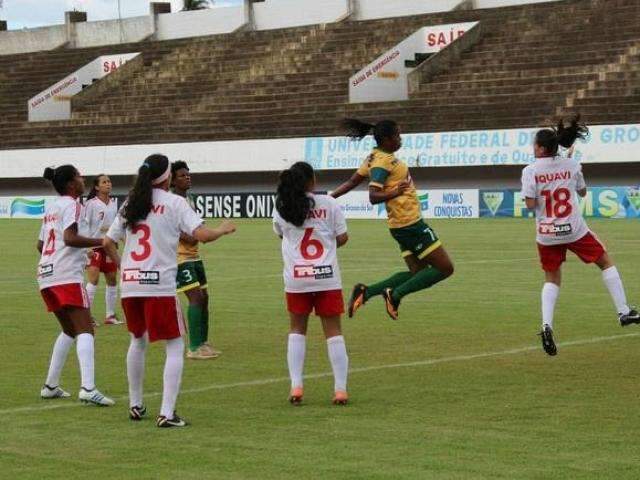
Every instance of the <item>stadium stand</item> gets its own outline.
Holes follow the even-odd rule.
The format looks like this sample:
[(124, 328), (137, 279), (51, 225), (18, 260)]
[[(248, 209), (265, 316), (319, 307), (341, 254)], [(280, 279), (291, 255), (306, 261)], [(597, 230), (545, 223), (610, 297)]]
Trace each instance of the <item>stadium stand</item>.
[[(636, 120), (640, 105), (640, 3), (636, 0), (569, 0), (557, 2), (482, 10), (468, 10), (361, 22), (345, 21), (340, 23), (266, 31), (247, 31), (199, 38), (36, 53), (0, 57), (0, 127), (12, 134), (0, 137), (0, 149), (4, 149), (338, 135), (338, 120), (348, 115), (371, 119), (386, 117), (397, 119), (408, 132), (524, 127), (546, 124), (558, 115), (580, 110), (589, 124), (626, 123)], [(424, 80), (411, 92), (409, 101), (348, 104), (348, 82), (351, 75), (422, 26), (462, 22), (481, 21), (482, 37), (447, 70)], [(144, 60), (124, 70), (104, 88), (92, 86), (73, 99), (73, 118), (69, 121), (27, 123), (27, 99), (100, 55), (140, 51)]]

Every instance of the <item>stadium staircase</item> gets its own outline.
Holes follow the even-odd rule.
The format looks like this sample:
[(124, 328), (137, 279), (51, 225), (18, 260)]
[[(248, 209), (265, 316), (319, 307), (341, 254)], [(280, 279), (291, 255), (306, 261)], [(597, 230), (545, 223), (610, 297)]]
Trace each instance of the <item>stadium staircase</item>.
[[(23, 55), (0, 56), (0, 124), (3, 128), (0, 149), (47, 147), (339, 135), (338, 120), (349, 115), (371, 120), (394, 117), (406, 132), (527, 127), (548, 123), (558, 115), (580, 110), (588, 123), (636, 123), (640, 114), (640, 58), (640, 2), (636, 0), (567, 0), (559, 3), (537, 4), (496, 9), (462, 11), (361, 22), (350, 22), (268, 31), (250, 31), (190, 39), (75, 50), (60, 50)], [(409, 101), (348, 104), (348, 77), (422, 26), (474, 21), (482, 22), (482, 38), (448, 70), (423, 80), (412, 90)], [(28, 123), (26, 103), (30, 97), (100, 55), (142, 51), (143, 63), (127, 74), (124, 66), (104, 88), (99, 81), (74, 98), (71, 121)]]

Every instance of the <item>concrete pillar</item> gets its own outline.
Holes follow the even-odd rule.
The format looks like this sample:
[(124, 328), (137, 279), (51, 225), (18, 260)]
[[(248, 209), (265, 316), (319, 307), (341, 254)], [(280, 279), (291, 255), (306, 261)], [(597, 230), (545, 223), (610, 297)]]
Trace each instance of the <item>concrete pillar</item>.
[(151, 2), (150, 5), (150, 15), (154, 16), (160, 14), (172, 13), (171, 12), (171, 3), (167, 2)]
[(67, 43), (68, 48), (75, 48), (77, 44), (77, 33), (76, 29), (75, 24), (85, 22), (87, 21), (87, 13), (79, 11), (66, 11), (65, 14), (65, 20)]
[(0, 21), (0, 31), (7, 31), (8, 27), (7, 25), (7, 21), (1, 20)]

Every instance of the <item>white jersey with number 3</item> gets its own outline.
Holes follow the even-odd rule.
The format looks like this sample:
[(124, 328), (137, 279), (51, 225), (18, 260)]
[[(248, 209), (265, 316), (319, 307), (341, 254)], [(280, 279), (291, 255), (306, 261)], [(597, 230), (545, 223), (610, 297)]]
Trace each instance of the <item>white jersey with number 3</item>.
[(64, 231), (74, 224), (79, 224), (82, 213), (82, 205), (74, 198), (67, 196), (63, 196), (58, 198), (47, 207), (41, 229), (39, 238), (43, 243), (43, 247), (37, 273), (38, 282), (41, 290), (52, 286), (74, 283), (83, 283), (86, 258), (86, 249), (67, 246), (64, 241)]
[(152, 209), (145, 220), (140, 221), (132, 228), (124, 228), (125, 219), (119, 213), (106, 235), (115, 242), (125, 239), (125, 244), (121, 258), (121, 297), (163, 297), (176, 295), (177, 256), (177, 247), (181, 232), (191, 235), (204, 221), (193, 211), (184, 198), (161, 189), (153, 188)]
[(342, 288), (341, 278), (337, 255), (336, 237), (347, 232), (347, 225), (343, 214), (336, 200), (326, 195), (310, 195), (315, 201), (315, 205), (310, 211), (307, 219), (300, 228), (284, 220), (276, 210), (274, 210), (273, 224), (275, 233), (282, 237), (282, 253), (284, 264), (284, 269), (283, 273), (286, 292), (297, 293), (337, 290)]
[(110, 198), (108, 204), (106, 204), (96, 196), (86, 202), (84, 210), (84, 216), (88, 232), (88, 236), (92, 238), (103, 238), (111, 225), (114, 221), (117, 214), (117, 207), (115, 199)]
[(548, 158), (538, 158), (524, 169), (522, 175), (522, 194), (524, 198), (536, 198), (536, 212), (537, 242), (542, 245), (554, 245), (571, 243), (580, 239), (590, 231), (581, 213), (577, 191), (586, 187), (580, 163), (574, 159), (562, 157), (550, 157)]

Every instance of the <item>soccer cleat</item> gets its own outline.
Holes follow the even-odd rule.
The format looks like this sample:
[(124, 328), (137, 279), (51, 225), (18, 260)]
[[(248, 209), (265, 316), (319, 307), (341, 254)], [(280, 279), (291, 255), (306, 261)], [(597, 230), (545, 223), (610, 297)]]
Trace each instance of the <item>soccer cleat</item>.
[(40, 394), (42, 399), (48, 399), (67, 398), (71, 396), (70, 394), (62, 389), (58, 386), (54, 387), (51, 387), (45, 384), (42, 388)]
[(111, 316), (107, 316), (104, 321), (104, 325), (120, 325), (124, 323), (118, 319), (116, 315), (109, 315)]
[(214, 353), (211, 349), (208, 348), (203, 345), (199, 347), (194, 351), (188, 350), (186, 354), (187, 358), (195, 360), (211, 360), (217, 358), (218, 354)]
[(217, 349), (209, 343), (205, 341), (201, 346), (204, 350), (213, 355), (216, 357), (221, 355), (222, 353), (223, 352)]
[(146, 415), (147, 411), (146, 407), (143, 405), (139, 406), (134, 406), (130, 407), (129, 412), (129, 416), (130, 420), (135, 421), (139, 421), (143, 419)]
[(105, 396), (95, 388), (92, 390), (86, 390), (83, 386), (79, 393), (78, 397), (81, 402), (89, 405), (104, 406), (111, 406), (115, 404), (115, 401)]
[(399, 315), (398, 310), (400, 302), (395, 302), (393, 299), (392, 292), (393, 292), (391, 288), (385, 288), (382, 293), (384, 299), (386, 310), (391, 319), (398, 320)]
[(618, 318), (621, 326), (624, 327), (636, 323), (636, 324), (640, 323), (640, 314), (637, 310), (633, 309), (627, 314), (619, 314)]
[(349, 318), (352, 318), (356, 311), (362, 306), (366, 303), (365, 296), (366, 291), (366, 287), (364, 284), (358, 283), (353, 288), (350, 300), (348, 306), (348, 314)]
[(348, 395), (346, 391), (336, 391), (333, 400), (333, 404), (336, 405), (347, 405), (348, 401)]
[(543, 348), (546, 353), (551, 356), (555, 356), (557, 353), (557, 349), (553, 337), (553, 333), (551, 328), (546, 324), (539, 334), (541, 338)]
[(162, 428), (181, 427), (185, 427), (189, 424), (185, 420), (178, 416), (174, 411), (172, 419), (161, 415), (157, 417), (157, 427)]
[(296, 387), (291, 390), (289, 398), (289, 402), (293, 405), (297, 406), (301, 404), (303, 399), (303, 388), (301, 387)]

